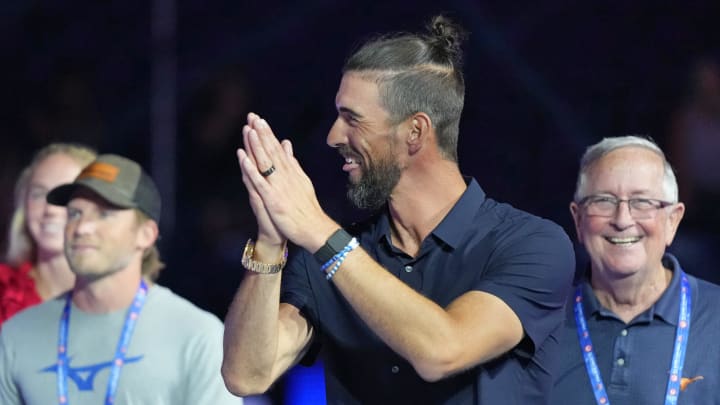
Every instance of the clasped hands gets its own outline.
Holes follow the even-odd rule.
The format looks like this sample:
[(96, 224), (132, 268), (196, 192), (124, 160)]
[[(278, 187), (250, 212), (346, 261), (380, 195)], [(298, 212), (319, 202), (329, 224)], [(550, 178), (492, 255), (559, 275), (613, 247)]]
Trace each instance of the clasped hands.
[(258, 245), (282, 246), (289, 240), (311, 252), (315, 252), (339, 226), (324, 212), (319, 203), (312, 183), (294, 156), (292, 145), (289, 140), (279, 141), (266, 121), (253, 112), (247, 115), (247, 123), (243, 128), (243, 140), (244, 148), (237, 149), (237, 155), (242, 174), (242, 178), (249, 195), (250, 204), (256, 217), (258, 225)]

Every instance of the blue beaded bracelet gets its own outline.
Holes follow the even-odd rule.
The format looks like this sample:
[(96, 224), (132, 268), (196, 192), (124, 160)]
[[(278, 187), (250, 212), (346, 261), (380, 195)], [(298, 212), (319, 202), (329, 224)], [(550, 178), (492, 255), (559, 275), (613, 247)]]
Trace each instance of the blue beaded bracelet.
[(356, 238), (353, 237), (343, 249), (336, 254), (321, 266), (320, 270), (324, 272), (326, 270), (344, 254), (346, 254), (353, 249), (359, 245), (359, 243)]
[(359, 243), (356, 238), (352, 238), (350, 242), (343, 248), (343, 250), (333, 257), (330, 262), (323, 266), (323, 271), (333, 262), (335, 263), (331, 270), (326, 274), (326, 280), (331, 280), (349, 253), (359, 245)]

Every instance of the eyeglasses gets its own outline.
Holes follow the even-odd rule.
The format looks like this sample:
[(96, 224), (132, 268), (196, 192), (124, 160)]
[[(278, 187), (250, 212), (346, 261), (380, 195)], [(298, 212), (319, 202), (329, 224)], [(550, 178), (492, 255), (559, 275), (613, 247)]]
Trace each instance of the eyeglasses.
[(615, 215), (621, 202), (627, 202), (632, 219), (648, 219), (653, 217), (659, 209), (673, 205), (674, 203), (656, 199), (642, 198), (619, 199), (612, 196), (591, 195), (580, 200), (578, 204), (584, 206), (587, 214), (591, 216), (610, 217)]

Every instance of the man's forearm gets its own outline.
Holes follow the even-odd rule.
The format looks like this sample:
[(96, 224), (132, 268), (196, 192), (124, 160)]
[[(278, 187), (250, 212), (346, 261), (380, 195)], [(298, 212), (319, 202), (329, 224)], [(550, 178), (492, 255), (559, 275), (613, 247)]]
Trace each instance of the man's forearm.
[(420, 376), (428, 381), (436, 381), (489, 360), (509, 350), (522, 339), (522, 326), (510, 308), (499, 299), (487, 293), (475, 292), (461, 296), (445, 309), (411, 288), (385, 270), (364, 251), (359, 249), (349, 256), (332, 280), (361, 318), (389, 347), (411, 363)]
[(449, 325), (450, 319), (441, 307), (415, 291), (387, 272), (365, 252), (359, 249), (349, 256), (332, 280), (364, 321), (391, 348), (414, 365), (426, 361), (427, 357), (437, 352), (441, 343), (451, 341), (452, 329)]
[(280, 283), (280, 274), (258, 274), (247, 271), (225, 318), (224, 349), (222, 371), (226, 386), (236, 395), (246, 395), (264, 392), (273, 382), (272, 372), (277, 355)]

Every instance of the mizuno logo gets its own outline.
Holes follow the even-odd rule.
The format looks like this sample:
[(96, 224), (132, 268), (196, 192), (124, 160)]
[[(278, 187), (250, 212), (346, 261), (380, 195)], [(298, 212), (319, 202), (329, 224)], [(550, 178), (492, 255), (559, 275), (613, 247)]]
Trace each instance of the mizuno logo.
[[(113, 362), (109, 361), (93, 365), (78, 367), (72, 367), (71, 364), (72, 358), (68, 358), (68, 377), (76, 383), (79, 391), (93, 391), (94, 380), (97, 373), (106, 368), (110, 368), (113, 364)], [(40, 370), (40, 372), (57, 373), (57, 363)], [(143, 357), (143, 355), (124, 359), (124, 364), (139, 362)]]

